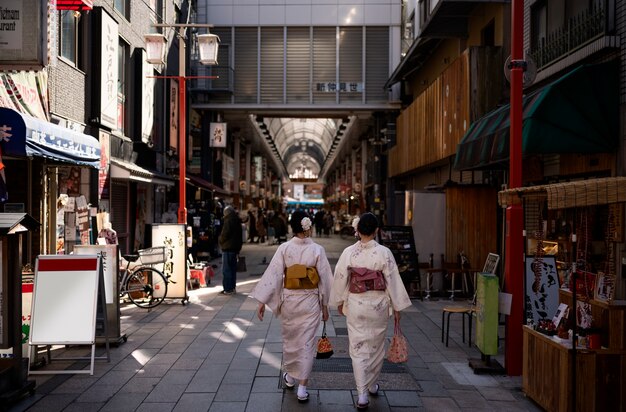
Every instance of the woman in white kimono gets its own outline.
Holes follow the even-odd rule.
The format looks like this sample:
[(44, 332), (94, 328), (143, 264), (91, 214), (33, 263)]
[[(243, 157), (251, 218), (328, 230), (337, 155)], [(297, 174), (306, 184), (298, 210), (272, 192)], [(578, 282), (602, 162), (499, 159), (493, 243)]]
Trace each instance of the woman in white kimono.
[[(284, 373), (282, 378), (288, 388), (293, 388), (297, 380), (299, 384), (297, 394), (299, 402), (308, 402), (309, 396), (306, 387), (317, 350), (315, 335), (321, 320), (328, 320), (328, 302), (332, 280), (332, 271), (323, 248), (311, 239), (311, 220), (303, 211), (297, 211), (292, 214), (290, 224), (294, 235), (292, 239), (280, 245), (263, 275), (251, 294), (252, 297), (259, 301), (257, 313), (258, 318), (262, 321), (265, 313), (265, 305), (269, 306), (273, 313), (280, 319), (282, 328)], [(301, 267), (308, 274), (315, 268), (319, 280), (316, 287), (293, 289), (284, 287), (287, 268)]]
[[(377, 382), (381, 371), (385, 352), (385, 335), (391, 313), (399, 322), (401, 310), (411, 306), (411, 302), (399, 274), (396, 262), (391, 251), (374, 240), (378, 229), (378, 219), (371, 213), (365, 213), (353, 223), (360, 240), (345, 249), (340, 257), (336, 266), (330, 300), (331, 305), (336, 306), (340, 314), (346, 316), (349, 340), (349, 350), (358, 393), (357, 409), (366, 409), (369, 404), (369, 395), (378, 396), (379, 386)], [(369, 275), (377, 280), (357, 281), (359, 273)]]

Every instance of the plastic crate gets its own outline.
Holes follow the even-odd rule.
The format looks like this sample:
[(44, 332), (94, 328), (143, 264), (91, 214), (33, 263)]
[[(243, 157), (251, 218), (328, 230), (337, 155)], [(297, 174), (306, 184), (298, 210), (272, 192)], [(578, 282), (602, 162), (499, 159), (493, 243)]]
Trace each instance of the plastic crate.
[(155, 247), (143, 249), (138, 251), (139, 257), (140, 255), (140, 260), (142, 264), (152, 264), (163, 263), (167, 261), (167, 248), (163, 246), (159, 247)]

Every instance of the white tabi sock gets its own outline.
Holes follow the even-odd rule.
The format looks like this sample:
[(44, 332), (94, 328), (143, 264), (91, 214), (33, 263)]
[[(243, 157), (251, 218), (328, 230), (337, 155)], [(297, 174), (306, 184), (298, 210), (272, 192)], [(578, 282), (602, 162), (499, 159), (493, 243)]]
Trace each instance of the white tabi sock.
[(298, 389), (297, 394), (299, 397), (305, 397), (307, 393), (306, 386), (304, 385), (299, 385)]

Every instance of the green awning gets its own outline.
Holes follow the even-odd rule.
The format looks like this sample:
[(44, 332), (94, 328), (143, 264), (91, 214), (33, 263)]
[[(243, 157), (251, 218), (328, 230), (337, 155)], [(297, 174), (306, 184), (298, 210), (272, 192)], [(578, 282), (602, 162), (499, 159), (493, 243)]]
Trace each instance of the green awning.
[[(619, 121), (618, 70), (617, 62), (613, 61), (600, 64), (580, 66), (557, 80), (538, 90), (531, 92), (523, 98), (523, 111), (522, 150), (524, 155), (533, 154), (578, 153), (605, 153), (616, 152), (618, 145)], [(457, 147), (454, 169), (461, 170), (506, 167), (509, 158), (510, 106), (507, 104), (489, 113), (473, 123)]]

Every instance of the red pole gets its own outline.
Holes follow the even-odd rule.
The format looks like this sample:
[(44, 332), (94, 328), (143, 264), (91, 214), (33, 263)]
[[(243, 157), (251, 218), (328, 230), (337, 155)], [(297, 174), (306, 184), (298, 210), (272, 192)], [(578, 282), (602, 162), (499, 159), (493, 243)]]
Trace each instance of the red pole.
[(179, 82), (179, 117), (178, 121), (179, 139), (179, 197), (178, 224), (187, 224), (186, 193), (186, 50), (185, 37), (186, 25), (179, 27)]
[[(518, 376), (522, 374), (522, 359), (523, 341), (522, 332), (524, 305), (523, 271), (524, 267), (523, 222), (523, 210), (520, 204), (508, 206), (506, 213), (506, 239), (505, 288), (507, 292), (512, 294), (512, 303), (511, 310), (506, 323), (505, 362), (506, 373), (510, 376)], [(511, 14), (512, 40), (511, 46), (510, 107), (510, 159), (509, 188), (522, 187), (522, 116), (523, 66), (520, 64), (523, 58), (523, 38), (524, 0), (512, 0)]]
[(178, 222), (180, 224), (187, 224), (186, 193), (186, 141), (185, 137), (186, 133), (186, 121), (185, 117), (186, 109), (186, 79), (184, 75), (178, 77), (179, 81), (179, 122), (178, 126), (179, 134), (179, 197)]

